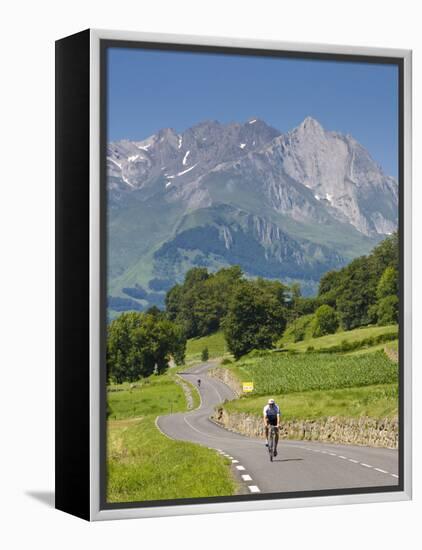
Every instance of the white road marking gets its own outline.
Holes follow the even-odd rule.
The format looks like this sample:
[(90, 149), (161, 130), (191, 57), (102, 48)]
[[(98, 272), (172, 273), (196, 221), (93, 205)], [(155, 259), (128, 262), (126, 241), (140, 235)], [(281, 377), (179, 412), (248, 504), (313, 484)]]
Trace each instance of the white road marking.
[[(371, 465), (365, 463), (361, 463), (357, 460), (349, 458), (343, 455), (338, 455), (335, 453), (330, 452), (322, 450), (313, 449), (308, 447), (299, 447), (301, 448), (310, 451), (315, 452), (319, 452), (325, 454), (329, 454), (330, 456), (334, 456), (344, 460), (347, 460), (355, 464), (358, 464), (364, 467), (368, 468), (372, 468), (375, 470), (388, 475), (392, 475), (394, 477), (398, 478), (398, 475), (394, 474), (390, 474), (386, 471), (380, 468), (377, 468)], [(293, 446), (295, 445), (290, 445)]]
[[(208, 438), (217, 439), (221, 441), (222, 437), (223, 436), (214, 436), (208, 433), (202, 431), (198, 429), (189, 422), (185, 416), (183, 420), (190, 428), (199, 433), (202, 435), (204, 435)], [(231, 438), (230, 441), (239, 441), (247, 443), (251, 443), (248, 440), (244, 439)], [(228, 439), (227, 437), (224, 439)]]
[(215, 386), (208, 380), (209, 385), (210, 385), (212, 389), (213, 388), (217, 395), (220, 401), (218, 402), (222, 403), (224, 401), (221, 395)]
[[(317, 453), (325, 454), (345, 460), (349, 461), (367, 468), (372, 468), (387, 475), (390, 475), (395, 478), (399, 478), (398, 474), (392, 474), (384, 470), (365, 463), (361, 463), (357, 460), (332, 452), (327, 450), (317, 449), (310, 447), (306, 447), (288, 442), (287, 447), (293, 447)], [(204, 432), (197, 428), (189, 422), (186, 417), (194, 412), (192, 410), (183, 417), (184, 422), (195, 431), (209, 438), (222, 440), (223, 438)], [(239, 460), (235, 459), (224, 451), (220, 449), (214, 449), (219, 453), (232, 461), (238, 471), (245, 471), (245, 467), (241, 465), (238, 465)], [(230, 442), (234, 441), (243, 442), (249, 445), (254, 444), (261, 446), (263, 441), (256, 441), (245, 438), (237, 438), (230, 437)], [(221, 403), (222, 397), (215, 384), (208, 380), (208, 386), (214, 390)], [(251, 492), (260, 492), (260, 489), (256, 485), (247, 486)], [(241, 476), (244, 481), (251, 481), (252, 479), (248, 473)], [(157, 428), (160, 429), (158, 425), (158, 416), (156, 419)], [(202, 373), (205, 369), (197, 371), (198, 373)], [(163, 432), (162, 433), (171, 439), (173, 439)], [(202, 405), (202, 395), (201, 398), (200, 409)]]

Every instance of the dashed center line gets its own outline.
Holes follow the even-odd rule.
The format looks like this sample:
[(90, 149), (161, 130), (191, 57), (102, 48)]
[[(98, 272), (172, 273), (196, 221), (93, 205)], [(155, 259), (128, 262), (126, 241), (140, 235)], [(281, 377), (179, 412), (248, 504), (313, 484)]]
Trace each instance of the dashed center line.
[(351, 458), (349, 458), (343, 455), (338, 455), (335, 453), (323, 450), (308, 448), (310, 447), (303, 447), (301, 448), (315, 453), (328, 454), (335, 457), (345, 460), (347, 460), (355, 464), (358, 464), (364, 467), (374, 469), (374, 470), (384, 474), (389, 475), (395, 478), (400, 477), (396, 474), (393, 474), (387, 471), (359, 461)]
[[(242, 465), (238, 464), (239, 460), (235, 459), (232, 457), (228, 455), (223, 451), (217, 449), (220, 455), (225, 457), (231, 459), (232, 464), (235, 465), (236, 469), (239, 471), (245, 471), (245, 467)], [(256, 485), (247, 485), (248, 488), (251, 493), (259, 493), (261, 492), (258, 486)], [(252, 477), (248, 474), (244, 473), (246, 474), (241, 474), (241, 477), (243, 481), (247, 482), (252, 481)]]

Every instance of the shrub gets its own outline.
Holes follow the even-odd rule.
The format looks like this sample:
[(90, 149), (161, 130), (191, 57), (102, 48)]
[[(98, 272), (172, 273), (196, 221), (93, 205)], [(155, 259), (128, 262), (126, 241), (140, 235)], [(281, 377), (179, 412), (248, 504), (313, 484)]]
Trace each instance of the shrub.
[(381, 277), (378, 284), (376, 293), (378, 300), (382, 300), (382, 299), (392, 295), (397, 295), (398, 291), (398, 273), (395, 268), (390, 266), (386, 268)]
[(205, 347), (202, 351), (201, 356), (201, 360), (204, 361), (208, 361), (209, 357), (209, 352), (207, 347)]
[(232, 364), (232, 361), (230, 359), (226, 358), (225, 358), (221, 361), (221, 365), (225, 365)]
[(399, 301), (397, 295), (391, 295), (381, 299), (378, 304), (378, 325), (387, 325), (398, 322), (398, 313)]
[(313, 324), (313, 336), (316, 337), (335, 333), (339, 325), (338, 317), (333, 307), (326, 305), (322, 305), (316, 310), (315, 314), (315, 318)]

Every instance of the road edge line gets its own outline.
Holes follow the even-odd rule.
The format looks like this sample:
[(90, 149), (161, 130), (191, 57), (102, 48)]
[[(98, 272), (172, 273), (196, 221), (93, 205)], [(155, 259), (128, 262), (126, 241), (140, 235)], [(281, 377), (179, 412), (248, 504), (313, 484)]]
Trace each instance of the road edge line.
[(159, 414), (155, 419), (155, 425), (158, 431), (164, 436), (173, 441), (177, 441), (176, 440), (164, 432), (160, 427), (158, 423), (158, 418), (159, 420), (160, 416)]

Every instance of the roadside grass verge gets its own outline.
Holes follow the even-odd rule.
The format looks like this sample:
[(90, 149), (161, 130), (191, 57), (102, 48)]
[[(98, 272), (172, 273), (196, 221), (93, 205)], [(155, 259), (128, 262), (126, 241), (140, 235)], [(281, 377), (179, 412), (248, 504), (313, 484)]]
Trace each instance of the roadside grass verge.
[(159, 432), (154, 424), (155, 418), (151, 416), (141, 418), (109, 421), (108, 429), (107, 502), (132, 502), (152, 500), (205, 497), (212, 496), (225, 496), (234, 494), (236, 487), (229, 468), (230, 461), (222, 457), (215, 452), (195, 444), (170, 440)]
[(321, 390), (358, 387), (379, 384), (397, 383), (398, 379), (398, 369), (397, 364), (393, 362), (381, 350), (370, 354), (354, 355), (347, 355), (316, 353), (293, 354), (285, 353), (274, 353), (256, 357), (247, 358), (227, 367), (238, 377), (241, 382), (252, 381), (254, 385), (254, 394), (266, 395), (271, 393), (278, 394), (283, 394), (313, 390)]
[(190, 339), (187, 341), (186, 356), (186, 361), (192, 361), (201, 360), (201, 354), (204, 348), (208, 348), (209, 358), (211, 359), (226, 356), (230, 356), (223, 333), (220, 331), (204, 337)]
[(398, 415), (398, 384), (385, 384), (351, 388), (300, 392), (288, 394), (271, 394), (253, 397), (243, 397), (237, 400), (225, 403), (224, 408), (229, 412), (252, 414), (261, 417), (263, 408), (269, 398), (274, 398), (280, 407), (283, 419), (288, 420), (304, 419), (311, 420), (332, 416), (341, 417), (356, 417), (367, 416), (373, 418), (391, 418)]
[(316, 338), (309, 338), (299, 342), (294, 343), (281, 341), (284, 345), (284, 349), (301, 352), (306, 352), (310, 348), (317, 350), (340, 346), (345, 342), (351, 344), (370, 339), (383, 338), (383, 337), (392, 339), (397, 338), (398, 332), (398, 325), (389, 325), (387, 326), (374, 326), (361, 328), (348, 331), (344, 331)]
[(107, 397), (109, 415), (107, 427), (107, 502), (121, 502), (231, 495), (236, 492), (237, 485), (230, 470), (230, 462), (213, 451), (196, 444), (173, 440), (165, 436), (156, 428), (155, 421), (157, 416), (187, 410), (187, 403), (182, 384), (188, 387), (193, 401), (193, 408), (198, 407), (200, 400), (198, 392), (194, 385), (184, 380), (176, 383), (176, 377), (179, 367), (173, 367), (162, 375), (154, 375), (133, 384), (108, 385)]

